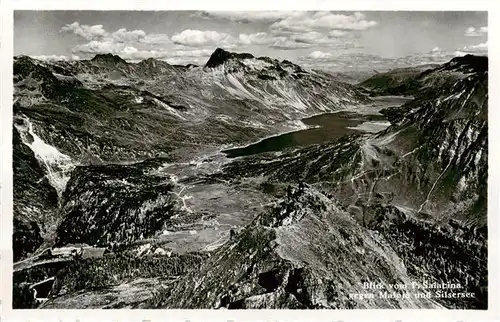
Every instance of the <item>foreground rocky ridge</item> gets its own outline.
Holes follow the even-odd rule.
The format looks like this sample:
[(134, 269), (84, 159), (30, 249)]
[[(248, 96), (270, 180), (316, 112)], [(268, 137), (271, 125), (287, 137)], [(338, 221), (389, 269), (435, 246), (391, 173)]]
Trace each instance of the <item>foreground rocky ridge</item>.
[[(463, 57), (423, 72), (413, 101), (384, 111), (392, 125), (380, 133), (347, 136), (325, 143), (231, 159), (220, 153), (221, 144), (230, 140), (245, 142), (280, 129), (281, 125), (300, 116), (337, 109), (369, 100), (356, 87), (328, 79), (328, 74), (309, 72), (292, 63), (216, 50), (205, 67), (172, 65), (150, 59), (133, 65), (113, 55), (97, 55), (92, 61), (44, 63), (22, 57), (17, 59), (14, 141), (16, 224), (15, 246), (17, 260), (38, 254), (48, 247), (57, 249), (81, 243), (107, 249), (100, 258), (49, 260), (41, 265), (21, 269), (15, 273), (15, 293), (25, 284), (56, 276), (48, 300), (41, 307), (52, 308), (92, 307), (233, 308), (485, 308), (487, 304), (487, 240), (486, 217), (487, 141), (487, 61), (480, 57)], [(408, 284), (415, 282), (460, 283), (475, 296), (467, 299), (431, 298), (360, 298), (352, 295), (365, 292), (362, 283), (376, 280), (389, 284)], [(124, 263), (130, 260), (137, 264), (131, 272)], [(103, 267), (113, 267), (113, 276), (102, 272)], [(163, 274), (152, 266), (168, 267)]]
[[(207, 260), (199, 271), (193, 272), (180, 280), (173, 289), (169, 290), (160, 306), (167, 308), (257, 308), (293, 308), (297, 309), (328, 308), (362, 308), (434, 307), (433, 301), (425, 301), (372, 299), (358, 302), (349, 295), (363, 293), (362, 282), (376, 280), (388, 283), (411, 283), (406, 270), (392, 248), (375, 233), (365, 230), (332, 200), (305, 185), (299, 185), (288, 190), (284, 199), (249, 225)], [(174, 294), (185, 294), (179, 297)]]
[[(486, 269), (485, 252), (485, 240), (471, 236), (455, 236), (459, 229), (449, 227), (444, 231), (410, 218), (396, 209), (376, 208), (378, 215), (367, 229), (359, 225), (341, 205), (307, 185), (302, 184), (288, 189), (284, 198), (267, 212), (258, 217), (235, 237), (210, 257), (199, 270), (190, 273), (164, 295), (165, 299), (159, 306), (170, 308), (222, 307), (231, 308), (298, 308), (302, 309), (321, 308), (402, 308), (407, 307), (434, 308), (442, 305), (450, 307), (481, 307), (485, 294), (481, 287), (486, 284), (485, 276), (477, 273)], [(362, 286), (364, 282), (376, 281), (387, 285), (421, 283), (425, 278), (442, 283), (465, 283), (476, 293), (477, 297), (465, 300), (402, 298), (370, 298), (360, 302), (352, 295), (370, 292)], [(443, 248), (453, 252), (464, 252), (463, 254), (447, 255), (435, 250)], [(426, 251), (420, 248), (428, 248), (431, 252), (431, 257)], [(187, 295), (180, 297), (174, 296), (183, 292)], [(456, 258), (451, 263), (446, 257)], [(477, 257), (475, 250), (482, 249)], [(389, 287), (380, 290), (391, 292)]]

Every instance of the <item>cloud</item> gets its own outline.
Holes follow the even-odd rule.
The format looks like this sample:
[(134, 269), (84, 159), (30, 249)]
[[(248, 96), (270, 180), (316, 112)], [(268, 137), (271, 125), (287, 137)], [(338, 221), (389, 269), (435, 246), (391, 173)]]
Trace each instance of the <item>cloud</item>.
[(195, 50), (178, 50), (169, 55), (169, 57), (209, 57), (213, 52), (212, 50), (208, 49), (199, 49)]
[[(175, 63), (197, 61), (199, 57), (204, 59), (210, 56), (213, 50), (209, 49), (179, 50), (169, 52), (160, 48), (141, 48), (122, 42), (117, 42), (115, 38), (109, 36), (108, 40), (93, 40), (85, 44), (78, 45), (73, 48), (73, 53), (85, 56), (92, 56), (97, 54), (108, 53), (115, 54), (126, 60), (137, 61), (152, 58), (170, 61), (175, 61)], [(126, 36), (126, 40), (133, 40), (132, 37)], [(148, 38), (145, 36), (142, 40)]]
[(85, 56), (106, 53), (110, 53), (118, 55), (122, 58), (126, 60), (133, 60), (135, 61), (150, 58), (162, 59), (168, 57), (168, 52), (160, 50), (148, 49), (139, 49), (133, 46), (129, 46), (122, 43), (117, 43), (110, 41), (106, 41), (102, 42), (98, 41), (92, 41), (86, 44), (76, 46), (73, 50), (74, 53), (79, 53), (85, 55)]
[(277, 49), (284, 50), (290, 50), (302, 48), (308, 48), (312, 46), (311, 44), (298, 42), (284, 38), (281, 38), (270, 44), (270, 47)]
[(355, 52), (347, 54), (341, 54), (337, 53), (335, 54), (319, 51), (314, 51), (307, 55), (308, 56), (299, 57), (299, 60), (304, 61), (312, 61), (333, 62), (337, 62), (341, 64), (359, 66), (360, 64), (369, 66), (372, 62), (377, 62), (377, 63), (390, 60), (391, 59), (381, 57), (381, 56)]
[(409, 55), (403, 57), (395, 58), (382, 57), (382, 56), (357, 52), (346, 54), (331, 53), (319, 51), (314, 51), (307, 55), (299, 58), (301, 65), (310, 68), (323, 69), (333, 71), (347, 72), (350, 71), (371, 71), (376, 70), (380, 72), (387, 71), (392, 69), (431, 64), (440, 64), (445, 63), (457, 56), (462, 56), (468, 53), (461, 51), (446, 51), (436, 47), (427, 52)]
[(221, 19), (231, 20), (232, 21), (245, 23), (258, 22), (273, 22), (291, 17), (303, 17), (309, 13), (306, 11), (204, 11), (196, 13), (197, 16), (206, 18)]
[(468, 54), (481, 55), (487, 55), (487, 50), (488, 44), (486, 42), (475, 45), (467, 46), (458, 49), (450, 50), (445, 50), (438, 47), (433, 48), (432, 50), (426, 53), (414, 54), (399, 58), (394, 61), (394, 66), (415, 66), (427, 64), (440, 64), (445, 63), (449, 61), (453, 58), (459, 56), (463, 56)]
[(269, 44), (278, 40), (277, 37), (272, 36), (268, 34), (265, 32), (257, 32), (259, 33), (249, 34), (240, 34), (238, 38), (238, 44), (243, 45), (264, 45)]
[(437, 50), (433, 50), (430, 52), (422, 55), (423, 58), (441, 62), (447, 61), (457, 56), (463, 56), (468, 54), (481, 55), (488, 55), (488, 43), (486, 42), (484, 43), (480, 43), (475, 45), (463, 46), (465, 47), (455, 49), (451, 51), (446, 51), (441, 49)]
[(82, 25), (78, 22), (74, 22), (74, 23), (63, 26), (60, 30), (60, 32), (67, 32), (72, 33), (81, 37), (88, 40), (97, 40), (101, 39), (112, 40), (118, 42), (136, 42), (142, 39), (146, 38), (146, 33), (142, 30), (135, 30), (129, 31), (125, 28), (118, 29), (114, 32), (110, 33), (104, 29), (103, 25), (96, 25), (92, 26), (86, 25)]
[(193, 64), (202, 65), (206, 62), (206, 58), (194, 57), (168, 57), (170, 58), (162, 59), (172, 65), (180, 65)]
[(472, 27), (468, 27), (465, 31), (464, 36), (471, 37), (479, 37), (487, 34), (488, 32), (488, 27), (482, 27), (475, 29), (477, 28), (470, 26)]
[(311, 31), (311, 32), (304, 33), (294, 34), (289, 37), (289, 39), (294, 41), (296, 42), (310, 44), (316, 44), (328, 42), (324, 35), (321, 33), (315, 31)]
[(326, 60), (331, 58), (334, 56), (330, 53), (326, 53), (321, 51), (313, 51), (315, 52), (311, 52), (307, 57), (307, 58), (315, 60)]
[(193, 47), (198, 47), (216, 45), (226, 44), (226, 45), (231, 43), (231, 38), (228, 34), (224, 33), (220, 33), (216, 31), (206, 30), (203, 31), (199, 30), (194, 30), (188, 29), (172, 36), (172, 40), (174, 44), (178, 44)]
[(149, 50), (140, 50), (136, 48), (131, 46), (127, 46), (120, 51), (115, 54), (117, 54), (122, 58), (126, 60), (142, 60), (150, 58), (163, 59), (167, 58), (168, 57), (168, 53), (163, 51)]
[(378, 22), (366, 20), (364, 14), (357, 12), (351, 15), (340, 14), (336, 14), (329, 12), (320, 11), (306, 17), (290, 17), (274, 23), (271, 26), (272, 29), (298, 32), (302, 32), (320, 30), (333, 30), (331, 29), (340, 30), (364, 30), (376, 26)]
[(77, 45), (72, 49), (73, 53), (93, 54), (106, 53), (111, 53), (115, 54), (119, 52), (125, 48), (125, 44), (115, 42), (111, 40), (103, 41), (93, 40), (85, 44)]
[(312, 32), (298, 33), (288, 32), (276, 35), (277, 34), (270, 34), (263, 32), (248, 35), (246, 34), (240, 34), (238, 38), (238, 45), (269, 45), (270, 47), (283, 49), (306, 48), (316, 45), (325, 45), (327, 46), (338, 43), (338, 39), (331, 38), (324, 34), (316, 31), (310, 31)]
[(163, 45), (170, 44), (171, 42), (170, 38), (168, 35), (164, 34), (146, 34), (144, 37), (139, 39), (139, 42), (143, 44), (150, 45)]
[[(211, 19), (224, 19), (239, 22), (248, 23), (257, 22), (269, 25), (269, 32), (259, 32), (252, 34), (241, 33), (236, 39), (230, 36), (217, 40), (226, 45), (232, 44), (233, 48), (237, 46), (260, 45), (265, 45), (275, 49), (287, 50), (312, 47), (318, 45), (341, 48), (351, 48), (357, 46), (350, 44), (343, 46), (339, 44), (339, 38), (349, 37), (358, 32), (375, 26), (377, 22), (366, 19), (364, 14), (358, 12), (351, 14), (336, 14), (329, 11), (205, 11), (195, 13), (196, 16)], [(216, 43), (213, 41), (200, 41), (196, 44), (185, 39), (189, 37), (177, 38), (172, 37), (174, 43), (195, 46), (202, 46)]]
[(289, 49), (307, 48), (319, 45), (328, 47), (343, 48), (348, 48), (359, 47), (351, 41), (340, 41), (340, 39), (336, 37), (332, 37), (327, 34), (315, 31), (310, 31), (308, 32), (280, 32), (269, 34), (265, 32), (261, 32), (252, 34), (239, 34), (236, 45), (244, 46), (251, 45), (267, 45), (272, 48), (288, 50)]
[[(101, 25), (81, 25), (78, 21), (61, 27), (61, 32), (66, 32), (74, 34), (89, 41), (72, 47), (72, 53), (86, 58), (92, 55), (103, 53), (111, 53), (119, 55), (126, 59), (139, 59), (148, 54), (155, 58), (160, 57), (179, 58), (175, 50), (187, 57), (209, 57), (208, 48), (212, 51), (217, 46), (228, 50), (243, 49), (244, 47), (253, 45), (264, 46), (279, 50), (291, 50), (319, 46), (342, 49), (356, 47), (356, 45), (344, 40), (350, 39), (353, 34), (347, 30), (320, 28), (326, 22), (322, 20), (333, 16), (328, 12), (311, 12), (303, 11), (297, 12), (267, 11), (265, 12), (212, 12), (211, 14), (221, 18), (235, 20), (248, 19), (279, 22), (306, 19), (305, 24), (310, 24), (312, 18), (320, 22), (318, 30), (292, 30), (276, 28), (270, 28), (269, 32), (244, 33), (233, 35), (229, 33), (212, 30), (205, 30), (187, 29), (179, 32), (170, 37), (166, 34), (149, 34), (142, 30), (130, 30), (122, 28), (112, 32), (108, 31)], [(361, 14), (346, 15), (333, 15), (337, 17), (346, 17), (351, 23), (355, 21), (362, 22), (365, 17)], [(166, 57), (166, 47), (171, 51)], [(340, 43), (340, 37), (345, 41)]]
[(484, 51), (488, 49), (488, 44), (486, 41), (485, 43), (481, 43), (476, 45), (467, 46), (463, 48), (464, 50), (469, 51)]
[(86, 25), (81, 25), (77, 22), (73, 22), (72, 24), (67, 24), (61, 28), (60, 32), (69, 32), (84, 38), (88, 40), (97, 39), (101, 38), (107, 35), (107, 32), (104, 30), (103, 25), (96, 25), (92, 26)]
[(300, 59), (302, 65), (312, 68), (334, 71), (341, 71), (345, 72), (350, 71), (368, 71), (372, 72), (374, 68), (381, 71), (383, 70), (387, 70), (395, 67), (393, 59), (385, 58), (381, 56), (355, 52), (347, 54), (330, 53), (319, 51), (312, 51), (309, 55), (298, 58)]
[(329, 36), (334, 38), (338, 38), (343, 37), (349, 34), (348, 33), (348, 32), (341, 30), (333, 30), (329, 32)]
[[(293, 17), (288, 17), (270, 25), (270, 33), (276, 40), (272, 42), (274, 48), (286, 49), (303, 48), (313, 47), (317, 45), (341, 49), (359, 47), (352, 41), (356, 38), (359, 38), (361, 31), (377, 24), (375, 21), (367, 21), (362, 13), (355, 13), (351, 15), (336, 14), (326, 11), (320, 11), (318, 12), (305, 12), (305, 15), (299, 18)], [(350, 39), (346, 43), (346, 39)]]
[(151, 57), (160, 59), (167, 57), (167, 53), (163, 47), (167, 44), (171, 44), (170, 38), (165, 34), (148, 34), (142, 30), (128, 30), (125, 28), (121, 28), (113, 32), (109, 32), (104, 29), (103, 25), (93, 25), (95, 26), (82, 25), (78, 22), (66, 25), (61, 28), (60, 32), (69, 32), (89, 41), (87, 43), (75, 45), (72, 49), (73, 54), (87, 57), (93, 55), (105, 53), (119, 54), (122, 58), (130, 60), (138, 60)]
[(394, 68), (424, 65), (431, 64), (441, 64), (446, 62), (450, 60), (457, 55), (452, 52), (450, 52), (439, 49), (440, 50), (432, 50), (426, 53), (424, 53), (409, 55), (395, 59), (392, 63)]
[(73, 55), (69, 57), (64, 55), (38, 55), (36, 56), (31, 56), (32, 58), (43, 61), (69, 61), (80, 60), (80, 57), (76, 55)]
[(466, 46), (456, 51), (456, 53), (465, 54), (487, 55), (488, 51), (488, 43), (486, 42), (484, 43), (480, 43), (476, 45), (474, 45)]
[(146, 33), (142, 30), (137, 30), (129, 31), (128, 32), (126, 28), (121, 28), (110, 35), (111, 38), (118, 42), (136, 42), (146, 37)]

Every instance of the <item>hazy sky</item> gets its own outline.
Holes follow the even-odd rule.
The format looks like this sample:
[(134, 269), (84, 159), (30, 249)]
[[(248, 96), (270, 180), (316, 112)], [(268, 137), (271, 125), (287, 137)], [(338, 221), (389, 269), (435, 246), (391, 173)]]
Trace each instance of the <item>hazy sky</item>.
[(275, 11), (220, 12), (170, 11), (16, 11), (14, 15), (14, 55), (24, 54), (45, 59), (85, 59), (100, 53), (111, 52), (129, 60), (138, 60), (153, 57), (173, 63), (205, 63), (212, 51), (218, 47), (237, 52), (249, 52), (255, 55), (290, 60), (306, 66), (344, 67), (392, 65), (395, 59), (397, 64), (408, 65), (419, 63), (446, 61), (453, 56), (468, 53), (487, 54), (487, 12), (416, 12), (394, 11), (381, 12)]

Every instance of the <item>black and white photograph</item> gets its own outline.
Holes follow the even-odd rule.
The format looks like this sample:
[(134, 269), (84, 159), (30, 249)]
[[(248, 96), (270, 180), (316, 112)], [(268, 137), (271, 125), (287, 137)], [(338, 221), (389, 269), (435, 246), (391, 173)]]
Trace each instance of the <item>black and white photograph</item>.
[(488, 11), (378, 11), (288, 10), (259, 11), (147, 10), (13, 10), (13, 58), (8, 64), (13, 65), (12, 138), (12, 286), (12, 309), (281, 309), (312, 310), (409, 309), (488, 310), (488, 57)]

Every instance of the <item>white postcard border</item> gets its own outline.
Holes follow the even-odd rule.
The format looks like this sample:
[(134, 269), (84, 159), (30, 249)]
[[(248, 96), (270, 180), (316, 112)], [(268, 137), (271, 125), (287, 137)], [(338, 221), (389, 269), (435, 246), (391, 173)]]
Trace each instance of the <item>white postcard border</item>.
[[(6, 0), (1, 1), (1, 53), (0, 132), (1, 160), (0, 195), (1, 199), (0, 236), (0, 318), (9, 321), (203, 321), (353, 321), (361, 320), (380, 321), (396, 320), (407, 321), (421, 320), (460, 321), (500, 320), (498, 305), (499, 301), (499, 240), (500, 166), (500, 123), (500, 83), (499, 79), (500, 67), (500, 49), (499, 45), (500, 33), (500, 7), (495, 1), (481, 0), (468, 1), (440, 0), (400, 1), (388, 0), (342, 1), (300, 0), (284, 1), (254, 0), (245, 2), (216, 0), (163, 1), (103, 0)], [(438, 11), (488, 11), (489, 82), (488, 207), (488, 243), (489, 301), (488, 310), (351, 310), (173, 310), (12, 310), (11, 292), (12, 288), (12, 205), (12, 102), (13, 10), (196, 10), (315, 10), (382, 11), (387, 10)]]

